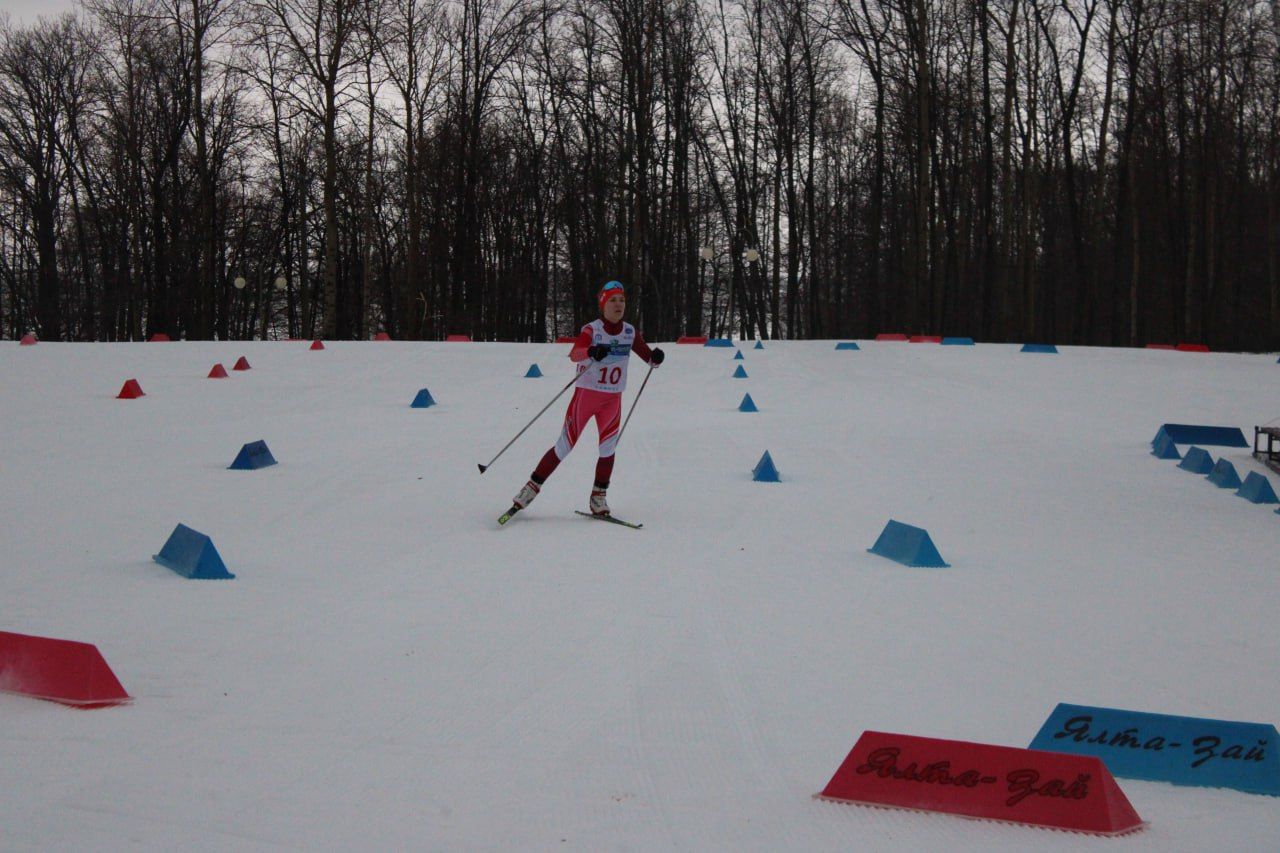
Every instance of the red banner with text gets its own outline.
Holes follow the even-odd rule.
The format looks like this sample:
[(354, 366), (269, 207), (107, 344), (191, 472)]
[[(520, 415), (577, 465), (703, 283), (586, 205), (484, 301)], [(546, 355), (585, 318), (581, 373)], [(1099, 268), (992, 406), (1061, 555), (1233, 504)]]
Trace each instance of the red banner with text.
[(1138, 830), (1145, 826), (1100, 758), (889, 733), (865, 731), (818, 798), (868, 805), (940, 812), (969, 817), (1106, 835), (1118, 835)]

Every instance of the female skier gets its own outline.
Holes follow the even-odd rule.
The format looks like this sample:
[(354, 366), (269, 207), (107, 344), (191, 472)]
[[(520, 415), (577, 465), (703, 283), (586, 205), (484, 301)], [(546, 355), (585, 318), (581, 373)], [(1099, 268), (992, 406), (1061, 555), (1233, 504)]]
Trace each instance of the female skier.
[[(629, 358), (632, 351), (653, 366), (662, 365), (664, 352), (658, 348), (651, 349), (632, 325), (622, 321), (626, 306), (625, 290), (619, 281), (610, 281), (602, 287), (597, 296), (601, 317), (584, 326), (574, 343), (569, 356), (577, 365), (578, 376), (559, 439), (543, 456), (526, 484), (513, 499), (513, 512), (525, 509), (538, 495), (541, 487), (563, 459), (568, 456), (589, 421), (595, 417), (599, 436), (599, 456), (589, 503), (590, 512), (596, 516), (610, 516), (606, 495), (614, 463), (616, 445), (621, 424), (621, 396), (626, 384)], [(507, 520), (512, 513), (508, 513), (500, 522)]]

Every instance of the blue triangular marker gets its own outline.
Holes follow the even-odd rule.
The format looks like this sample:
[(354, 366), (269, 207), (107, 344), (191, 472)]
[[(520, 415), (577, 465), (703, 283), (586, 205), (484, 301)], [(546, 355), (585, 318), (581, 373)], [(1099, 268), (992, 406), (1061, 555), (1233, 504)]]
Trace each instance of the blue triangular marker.
[(753, 480), (759, 482), (780, 482), (779, 474), (767, 449), (757, 465), (753, 470)]
[(1022, 346), (1021, 352), (1028, 353), (1044, 353), (1055, 354), (1059, 352), (1055, 344), (1037, 344), (1027, 343)]
[(879, 555), (911, 567), (922, 567), (933, 568), (950, 567), (943, 560), (927, 532), (921, 528), (890, 520), (869, 552)]
[(1191, 446), (1177, 467), (1202, 475), (1207, 475), (1214, 468), (1214, 461), (1207, 451), (1197, 446)]
[(154, 561), (190, 579), (233, 579), (234, 575), (229, 573), (209, 537), (179, 523), (166, 542), (159, 554), (153, 556)]
[(1157, 436), (1163, 431), (1177, 444), (1188, 444), (1248, 448), (1249, 444), (1246, 440), (1242, 431), (1236, 427), (1230, 427), (1166, 423), (1161, 426)]
[(748, 376), (742, 365), (738, 365), (735, 371), (732, 376), (732, 378), (748, 378)]
[(1238, 491), (1237, 495), (1246, 499), (1255, 504), (1275, 504), (1280, 502), (1268, 478), (1256, 472), (1249, 472)]
[(740, 350), (737, 350), (733, 360), (744, 360), (744, 356)]
[(763, 350), (764, 348), (762, 341), (757, 340), (753, 349), (758, 350)]
[(277, 460), (272, 455), (264, 440), (244, 444), (229, 469), (234, 470), (254, 470), (277, 464)]
[(970, 337), (944, 337), (941, 342), (942, 345), (953, 346), (957, 345), (962, 346), (974, 346), (974, 339)]
[(536, 364), (531, 364), (526, 373), (524, 378), (541, 378), (543, 375), (538, 365)]
[(835, 348), (837, 351), (842, 350), (859, 350), (860, 348), (856, 342), (837, 342)]
[(748, 392), (743, 398), (738, 409), (741, 412), (758, 412), (758, 409)]
[(1157, 436), (1153, 445), (1152, 454), (1160, 459), (1181, 459), (1182, 457), (1171, 438), (1162, 430)]
[(428, 389), (424, 388), (419, 391), (411, 405), (412, 408), (426, 408), (436, 404), (436, 402), (432, 397)]
[(1211, 483), (1221, 488), (1239, 489), (1242, 484), (1237, 471), (1232, 463), (1224, 458), (1220, 458), (1212, 469), (1207, 478)]

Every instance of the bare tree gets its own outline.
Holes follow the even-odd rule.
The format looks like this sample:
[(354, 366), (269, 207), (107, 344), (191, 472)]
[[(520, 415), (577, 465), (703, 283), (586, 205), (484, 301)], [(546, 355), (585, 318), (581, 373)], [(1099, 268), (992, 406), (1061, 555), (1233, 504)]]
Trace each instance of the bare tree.
[(279, 57), (280, 67), (292, 76), (285, 90), (296, 106), (320, 126), (323, 155), (322, 178), (324, 233), (322, 268), (323, 318), (322, 335), (328, 338), (347, 333), (350, 318), (340, 311), (338, 259), (338, 142), (339, 124), (357, 93), (358, 81), (351, 72), (362, 64), (358, 31), (365, 19), (364, 6), (370, 0), (250, 0), (255, 10), (259, 45)]
[(68, 136), (68, 91), (80, 87), (79, 76), (88, 52), (72, 16), (42, 20), (30, 29), (15, 29), (0, 19), (0, 180), (30, 210), (36, 257), (36, 301), (34, 318), (39, 334), (46, 339), (60, 339), (64, 326), (61, 280), (58, 267), (58, 246), (62, 193), (67, 181), (67, 168), (59, 146)]

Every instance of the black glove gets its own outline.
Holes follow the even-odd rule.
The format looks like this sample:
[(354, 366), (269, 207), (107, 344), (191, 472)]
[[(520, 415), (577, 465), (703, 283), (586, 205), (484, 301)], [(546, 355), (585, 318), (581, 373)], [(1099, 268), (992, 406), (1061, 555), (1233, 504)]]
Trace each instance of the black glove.
[(597, 344), (587, 348), (587, 353), (590, 358), (596, 361), (602, 361), (610, 355), (611, 347), (605, 344)]
[(654, 348), (651, 352), (650, 357), (650, 361), (652, 365), (657, 366), (661, 365), (664, 361), (665, 355), (662, 349), (658, 348)]

